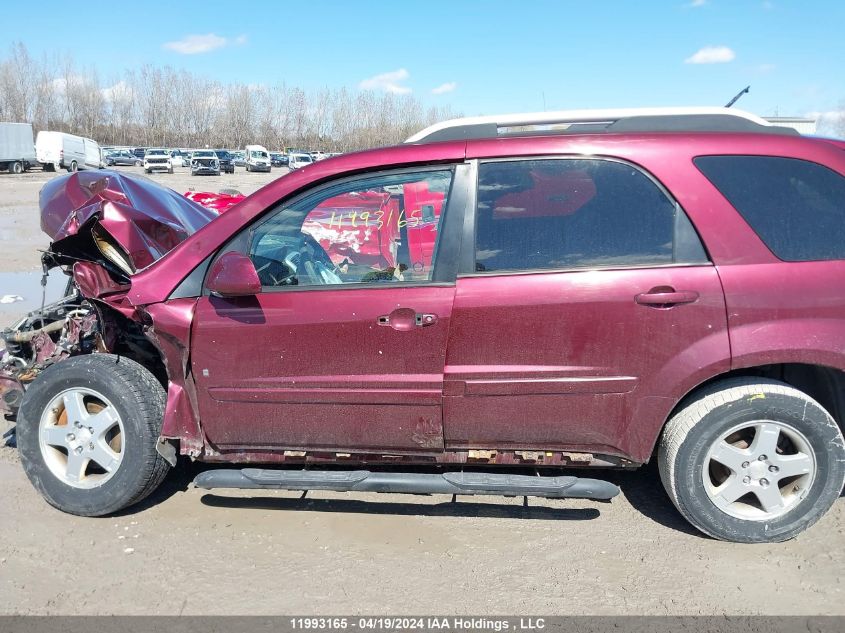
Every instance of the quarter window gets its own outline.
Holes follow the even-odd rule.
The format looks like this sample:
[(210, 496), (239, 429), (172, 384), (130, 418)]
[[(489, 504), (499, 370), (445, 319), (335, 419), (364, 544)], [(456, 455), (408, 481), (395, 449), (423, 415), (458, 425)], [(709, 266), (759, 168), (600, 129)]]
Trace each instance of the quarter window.
[(393, 174), (367, 178), (330, 188), (323, 193), (308, 197), (283, 208), (253, 231), (249, 252), (263, 286), (306, 286), (360, 283), (428, 282), (432, 276), (439, 227), (452, 179), (451, 169), (416, 173)]
[[(656, 184), (636, 168), (619, 162), (596, 159), (546, 159), (482, 163), (479, 168), (476, 238), (476, 272), (593, 267), (626, 267), (670, 264), (682, 260), (692, 264), (707, 259), (695, 233), (684, 215)], [(675, 240), (679, 226), (690, 239)], [(685, 244), (684, 252), (677, 252), (675, 241)]]
[(845, 259), (845, 177), (822, 165), (798, 159), (761, 156), (703, 156), (695, 159), (695, 165), (722, 193), (775, 255), (784, 261), (807, 261)]

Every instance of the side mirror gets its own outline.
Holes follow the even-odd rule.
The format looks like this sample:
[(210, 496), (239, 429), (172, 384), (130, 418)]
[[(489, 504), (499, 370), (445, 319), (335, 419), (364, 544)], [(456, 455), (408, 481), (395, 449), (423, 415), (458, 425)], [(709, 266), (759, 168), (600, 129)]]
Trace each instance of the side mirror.
[(224, 254), (213, 263), (208, 276), (206, 286), (213, 295), (221, 297), (234, 297), (253, 296), (261, 292), (261, 283), (252, 261), (246, 255), (233, 251)]

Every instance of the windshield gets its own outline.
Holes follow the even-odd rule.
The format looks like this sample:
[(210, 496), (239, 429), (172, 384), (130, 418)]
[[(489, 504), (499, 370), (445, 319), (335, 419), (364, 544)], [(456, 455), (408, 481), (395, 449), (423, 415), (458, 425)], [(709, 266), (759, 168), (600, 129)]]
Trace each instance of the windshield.
[(250, 152), (250, 156), (253, 158), (267, 158), (267, 153), (262, 151), (261, 151), (254, 150)]
[(213, 152), (209, 151), (201, 151), (193, 153), (193, 158), (216, 158), (216, 156)]
[(225, 151), (217, 151), (216, 154), (218, 158), (223, 159), (229, 159), (230, 157), (229, 153)]
[(150, 149), (152, 150), (147, 150), (146, 154), (147, 156), (160, 155), (167, 155), (166, 151), (162, 149)]
[(296, 162), (302, 162), (309, 163), (313, 162), (312, 158), (310, 156), (304, 155), (297, 155), (292, 158)]

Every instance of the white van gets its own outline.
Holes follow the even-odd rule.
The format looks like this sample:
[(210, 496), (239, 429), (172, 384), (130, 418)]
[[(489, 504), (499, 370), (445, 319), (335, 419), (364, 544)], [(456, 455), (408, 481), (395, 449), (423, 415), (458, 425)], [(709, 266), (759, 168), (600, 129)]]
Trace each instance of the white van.
[(245, 148), (245, 163), (246, 171), (262, 171), (271, 172), (271, 161), (269, 153), (263, 146), (257, 145), (247, 145)]
[(49, 171), (64, 168), (71, 173), (80, 169), (99, 169), (102, 163), (101, 151), (99, 145), (93, 140), (61, 132), (40, 131), (37, 136), (35, 145), (37, 161), (43, 165)]

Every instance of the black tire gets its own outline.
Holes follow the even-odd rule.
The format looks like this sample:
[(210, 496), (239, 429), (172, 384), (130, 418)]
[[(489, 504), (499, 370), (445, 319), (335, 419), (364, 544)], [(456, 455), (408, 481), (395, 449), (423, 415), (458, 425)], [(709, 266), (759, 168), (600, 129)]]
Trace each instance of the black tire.
[(16, 161), (12, 163), (10, 170), (13, 174), (20, 174), (24, 171), (24, 167), (22, 163), (20, 161)]
[[(842, 433), (835, 421), (821, 405), (802, 392), (782, 382), (758, 378), (735, 378), (715, 383), (685, 402), (665, 426), (658, 452), (660, 474), (666, 491), (680, 513), (695, 527), (709, 536), (722, 540), (745, 543), (779, 542), (791, 539), (818, 521), (830, 508), (839, 496), (845, 484), (845, 446)], [(765, 517), (764, 507), (757, 511), (753, 507), (759, 500), (753, 492), (756, 481), (769, 486), (768, 480), (755, 479), (759, 474), (741, 479), (753, 491), (738, 499), (751, 513), (738, 516), (720, 508), (707, 492), (704, 481), (713, 471), (704, 471), (709, 452), (724, 435), (743, 424), (774, 424), (785, 430), (801, 434), (812, 457), (815, 475), (804, 489), (791, 479), (775, 480), (774, 485), (790, 494), (796, 491), (783, 513)], [(721, 475), (738, 478), (757, 465), (752, 459), (742, 463), (739, 474)], [(776, 436), (780, 453), (785, 434), (782, 430)], [(752, 451), (753, 445), (742, 450)]]
[[(139, 364), (129, 359), (108, 354), (93, 354), (74, 357), (46, 369), (26, 390), (18, 416), (16, 433), (23, 467), (33, 485), (51, 505), (67, 513), (83, 516), (99, 516), (111, 514), (141, 501), (159, 486), (169, 470), (169, 465), (156, 450), (166, 401), (165, 391), (152, 374)], [(97, 487), (85, 489), (75, 488), (57, 477), (45, 461), (39, 442), (39, 426), (42, 414), (56, 396), (76, 386), (97, 391), (110, 401), (122, 420), (125, 436), (122, 440), (122, 460), (110, 478)]]
[(143, 171), (147, 174), (151, 174), (152, 172), (151, 170), (147, 169), (146, 169)]
[(76, 161), (74, 160), (73, 162), (72, 160), (67, 169), (68, 172), (73, 173), (77, 171), (78, 169), (78, 165)]
[(172, 166), (168, 169), (168, 173), (171, 174), (175, 173), (174, 172), (174, 170)]
[(141, 166), (142, 162), (140, 160), (136, 160), (134, 164), (134, 166), (138, 167)]

